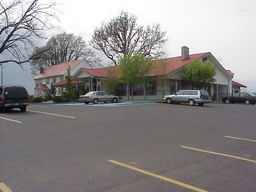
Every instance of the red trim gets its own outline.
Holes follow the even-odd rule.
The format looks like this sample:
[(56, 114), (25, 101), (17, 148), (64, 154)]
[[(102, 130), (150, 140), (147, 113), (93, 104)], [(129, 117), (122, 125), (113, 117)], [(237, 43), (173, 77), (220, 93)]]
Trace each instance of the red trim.
[[(53, 87), (54, 86), (66, 85), (67, 84), (66, 80), (62, 80), (62, 81), (55, 83), (53, 83)], [(74, 80), (73, 79), (72, 84), (78, 84), (84, 82), (80, 80)]]
[(48, 88), (47, 84), (39, 84), (39, 86), (38, 84), (36, 88), (39, 89), (48, 89)]
[(234, 81), (232, 81), (232, 86), (242, 87), (246, 88), (248, 87), (238, 82)]

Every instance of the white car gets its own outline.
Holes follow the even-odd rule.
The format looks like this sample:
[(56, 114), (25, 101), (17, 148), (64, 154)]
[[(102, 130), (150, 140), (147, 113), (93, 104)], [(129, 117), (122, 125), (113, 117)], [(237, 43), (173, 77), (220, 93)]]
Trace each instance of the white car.
[(171, 103), (187, 103), (190, 105), (195, 105), (196, 103), (200, 106), (203, 106), (205, 102), (206, 103), (212, 102), (211, 101), (209, 94), (208, 95), (207, 91), (201, 90), (181, 90), (171, 95), (165, 95), (163, 99), (163, 101), (170, 104)]
[(114, 95), (111, 95), (104, 91), (91, 91), (84, 95), (80, 95), (79, 100), (85, 103), (86, 104), (90, 103), (91, 102), (95, 104), (97, 104), (99, 102), (104, 102), (104, 103), (108, 102), (117, 103), (119, 99), (119, 97)]

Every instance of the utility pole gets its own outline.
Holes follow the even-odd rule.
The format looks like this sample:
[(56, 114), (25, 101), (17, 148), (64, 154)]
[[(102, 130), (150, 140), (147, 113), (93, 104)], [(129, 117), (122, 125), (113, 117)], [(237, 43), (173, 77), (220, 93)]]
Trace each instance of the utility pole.
[(1, 64), (1, 86), (3, 86), (3, 64)]

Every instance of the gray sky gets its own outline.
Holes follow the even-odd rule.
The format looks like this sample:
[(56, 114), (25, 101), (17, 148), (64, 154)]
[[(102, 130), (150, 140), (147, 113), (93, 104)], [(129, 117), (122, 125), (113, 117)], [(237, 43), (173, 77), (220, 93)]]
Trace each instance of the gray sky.
[(231, 69), (235, 74), (234, 80), (237, 80), (242, 83), (246, 84), (248, 88), (256, 90), (256, 61), (254, 61), (256, 41), (256, 0), (156, 0), (100, 0), (89, 1), (81, 0), (58, 0), (59, 6), (59, 21), (56, 25), (61, 29), (59, 30), (83, 36), (88, 42), (95, 28), (100, 26), (104, 21), (106, 22), (117, 15), (123, 10), (136, 15), (140, 24), (144, 25), (149, 24), (160, 23), (162, 30), (167, 32), (168, 41), (165, 47), (166, 57), (171, 57), (180, 55), (180, 49), (184, 44), (190, 48), (190, 53), (211, 52), (220, 62), (226, 69)]

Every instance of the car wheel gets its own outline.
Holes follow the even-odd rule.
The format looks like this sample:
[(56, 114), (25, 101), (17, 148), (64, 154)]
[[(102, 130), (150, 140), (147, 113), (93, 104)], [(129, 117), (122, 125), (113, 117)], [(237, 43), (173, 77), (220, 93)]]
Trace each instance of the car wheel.
[(194, 100), (190, 99), (192, 100), (188, 100), (190, 101), (188, 102), (190, 106), (194, 106), (195, 104)]
[(112, 103), (117, 103), (118, 101), (118, 99), (117, 98), (113, 98), (112, 101)]
[(24, 112), (26, 111), (26, 106), (21, 106), (20, 109), (23, 113)]
[(245, 104), (248, 105), (250, 104), (250, 101), (249, 100), (245, 100)]
[(93, 102), (94, 104), (98, 104), (98, 99), (94, 99)]
[(0, 110), (0, 112), (4, 112), (5, 108), (3, 107), (1, 107)]
[(171, 104), (172, 102), (171, 98), (167, 98), (166, 101), (168, 104)]
[(227, 104), (231, 103), (230, 102), (229, 99), (226, 99), (225, 102)]
[(199, 103), (199, 106), (203, 106), (205, 104), (203, 103)]
[(83, 102), (86, 104), (89, 104), (89, 102), (87, 101)]

